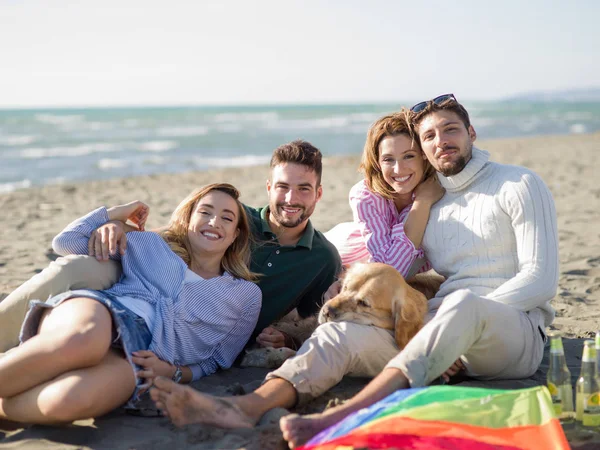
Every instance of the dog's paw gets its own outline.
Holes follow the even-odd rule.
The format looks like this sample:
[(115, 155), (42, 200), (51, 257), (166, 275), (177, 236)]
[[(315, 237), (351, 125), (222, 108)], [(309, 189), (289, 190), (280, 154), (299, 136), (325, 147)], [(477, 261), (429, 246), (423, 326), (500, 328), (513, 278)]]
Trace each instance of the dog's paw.
[(255, 367), (273, 369), (280, 367), (286, 359), (295, 355), (296, 351), (286, 347), (280, 348), (257, 348), (246, 350), (240, 364), (241, 367)]

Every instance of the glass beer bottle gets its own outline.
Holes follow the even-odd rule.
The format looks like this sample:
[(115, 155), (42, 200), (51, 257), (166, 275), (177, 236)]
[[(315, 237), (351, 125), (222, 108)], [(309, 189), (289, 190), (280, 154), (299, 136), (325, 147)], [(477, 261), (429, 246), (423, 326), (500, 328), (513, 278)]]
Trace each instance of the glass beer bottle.
[(600, 426), (600, 384), (596, 368), (596, 355), (595, 342), (592, 340), (585, 340), (584, 345), (580, 377), (577, 381), (576, 388), (576, 399), (577, 407), (576, 416), (577, 420), (582, 422), (583, 426), (590, 427), (596, 427)]
[(571, 418), (574, 412), (573, 401), (573, 394), (571, 380), (571, 374), (567, 366), (561, 337), (556, 333), (549, 333), (550, 341), (550, 361), (549, 370), (547, 376), (547, 386), (550, 392), (555, 413), (558, 418)]

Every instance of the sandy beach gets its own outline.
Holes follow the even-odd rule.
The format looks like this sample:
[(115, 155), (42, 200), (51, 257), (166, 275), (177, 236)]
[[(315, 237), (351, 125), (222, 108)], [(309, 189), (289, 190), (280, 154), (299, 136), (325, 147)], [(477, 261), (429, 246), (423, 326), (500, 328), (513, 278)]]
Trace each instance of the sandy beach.
[[(564, 335), (572, 378), (578, 376), (581, 353), (581, 339), (592, 337), (600, 327), (600, 190), (596, 177), (598, 170), (597, 154), (600, 150), (600, 133), (563, 136), (548, 136), (537, 138), (519, 138), (477, 142), (478, 147), (489, 151), (496, 162), (527, 166), (539, 174), (549, 186), (556, 202), (560, 248), (560, 273), (559, 288), (554, 301), (557, 317), (552, 327)], [(237, 186), (242, 192), (242, 201), (254, 207), (267, 202), (265, 186), (269, 167), (257, 166), (208, 172), (154, 175), (134, 178), (33, 188), (0, 195), (0, 230), (0, 300), (20, 284), (43, 269), (54, 257), (50, 245), (52, 238), (69, 222), (100, 205), (110, 206), (138, 199), (150, 204), (151, 210), (147, 228), (164, 226), (177, 203), (194, 188), (215, 181), (227, 181)], [(195, 425), (177, 430), (165, 418), (139, 418), (117, 411), (97, 420), (83, 421), (69, 427), (59, 428), (35, 427), (23, 430), (0, 432), (0, 448), (105, 448), (118, 449), (141, 448), (213, 448), (286, 449), (276, 422), (285, 410), (276, 410), (266, 416), (255, 430), (238, 430), (227, 432)], [(360, 156), (327, 158), (327, 148), (324, 152), (323, 198), (317, 207), (312, 220), (318, 230), (326, 231), (339, 222), (352, 220), (347, 198), (350, 187), (361, 178), (357, 170)], [(258, 369), (232, 369), (207, 378), (194, 385), (199, 389), (223, 394), (251, 389), (259, 383), (266, 371)], [(328, 402), (348, 398), (364, 384), (364, 380), (346, 379), (326, 395), (308, 405), (302, 412), (322, 410)], [(575, 448), (600, 448), (598, 437), (585, 441), (582, 436), (569, 435)], [(543, 369), (527, 382), (544, 383)], [(526, 384), (512, 383), (516, 388)]]

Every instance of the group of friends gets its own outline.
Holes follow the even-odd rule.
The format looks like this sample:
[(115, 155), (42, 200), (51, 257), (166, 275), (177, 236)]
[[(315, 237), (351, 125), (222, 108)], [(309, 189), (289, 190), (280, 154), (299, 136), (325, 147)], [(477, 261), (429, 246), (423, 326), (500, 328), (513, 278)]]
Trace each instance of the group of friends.
[[(373, 380), (351, 399), (318, 415), (282, 417), (280, 427), (291, 448), (302, 444), (319, 431), (402, 388), (425, 386), (441, 376), (447, 379), (460, 372), (481, 380), (531, 377), (541, 363), (546, 339), (545, 329), (555, 318), (550, 302), (558, 286), (558, 240), (555, 209), (551, 193), (540, 177), (526, 168), (492, 163), (488, 152), (475, 147), (476, 134), (466, 109), (449, 93), (379, 119), (369, 128), (361, 162), (364, 178), (349, 191), (354, 221), (324, 235), (315, 229), (309, 219), (323, 194), (321, 152), (310, 143), (298, 140), (278, 147), (273, 153), (267, 185), (269, 204), (261, 209), (241, 204), (238, 190), (228, 183), (211, 184), (195, 191), (179, 204), (165, 229), (144, 231), (149, 207), (138, 201), (109, 208), (101, 207), (68, 225), (53, 241), (54, 252), (63, 255), (0, 302), (0, 390), (0, 419), (26, 423), (55, 424), (102, 415), (124, 404), (133, 406), (148, 389), (158, 408), (176, 424), (203, 423), (221, 427), (253, 427), (267, 411), (277, 407), (291, 408), (321, 395), (347, 375), (369, 377)], [(394, 266), (405, 278), (432, 268), (445, 279), (435, 297), (429, 300), (426, 324), (404, 348), (398, 348), (391, 330), (347, 322), (325, 322), (302, 344), (270, 325), (295, 308), (302, 318), (316, 314), (323, 302), (339, 293), (344, 268), (357, 261), (380, 262)], [(296, 355), (268, 374), (262, 385), (246, 395), (223, 398), (201, 393), (185, 384), (231, 366), (249, 341), (267, 347), (298, 347)]]

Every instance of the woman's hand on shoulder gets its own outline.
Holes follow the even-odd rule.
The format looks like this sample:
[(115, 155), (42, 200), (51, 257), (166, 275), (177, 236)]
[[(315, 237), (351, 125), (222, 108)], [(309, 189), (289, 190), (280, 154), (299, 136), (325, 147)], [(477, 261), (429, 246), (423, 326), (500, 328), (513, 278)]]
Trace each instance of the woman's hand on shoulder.
[(145, 380), (144, 384), (140, 386), (141, 392), (144, 392), (152, 386), (153, 381), (158, 375), (166, 378), (171, 379), (176, 369), (174, 366), (160, 359), (150, 350), (139, 350), (141, 351), (132, 352), (132, 361), (143, 369), (137, 372), (137, 377)]
[(144, 231), (146, 222), (149, 212), (149, 206), (140, 201), (138, 200), (125, 204), (112, 207), (107, 210), (109, 218), (109, 220), (118, 220), (124, 223), (129, 220), (137, 226), (140, 231)]
[(414, 192), (415, 196), (415, 202), (423, 203), (429, 206), (431, 206), (442, 198), (445, 192), (445, 190), (441, 185), (438, 180), (437, 176), (433, 175), (421, 183), (417, 186)]
[(88, 242), (88, 256), (95, 256), (97, 260), (102, 261), (108, 260), (110, 255), (115, 255), (118, 249), (121, 256), (125, 254), (127, 243), (125, 225), (123, 222), (115, 220), (106, 223), (98, 228), (92, 233)]

